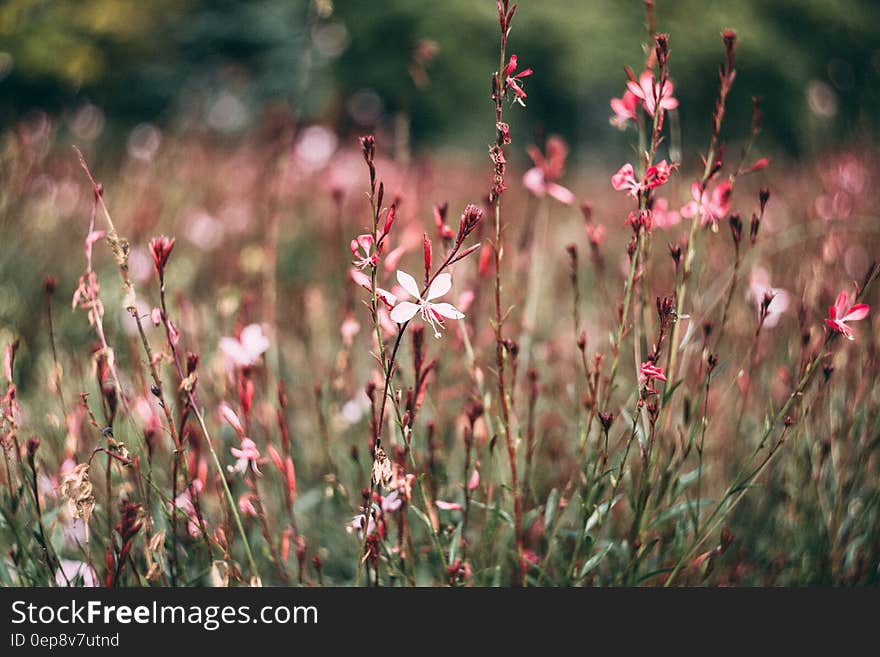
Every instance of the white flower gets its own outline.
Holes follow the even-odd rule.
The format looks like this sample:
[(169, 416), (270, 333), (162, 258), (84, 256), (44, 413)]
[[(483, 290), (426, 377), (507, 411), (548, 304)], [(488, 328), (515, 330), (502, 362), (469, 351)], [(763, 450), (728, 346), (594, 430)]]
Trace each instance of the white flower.
[(397, 275), (398, 282), (410, 296), (416, 299), (417, 303), (403, 301), (396, 304), (390, 314), (392, 320), (400, 324), (406, 323), (414, 317), (417, 312), (421, 313), (422, 318), (434, 331), (435, 339), (440, 337), (439, 329), (444, 327), (443, 317), (454, 319), (461, 319), (465, 316), (450, 303), (431, 303), (431, 301), (446, 294), (451, 289), (451, 276), (447, 273), (439, 274), (430, 285), (425, 299), (421, 299), (421, 294), (414, 278), (405, 272), (398, 270)]
[(262, 354), (269, 349), (270, 343), (259, 324), (250, 324), (241, 331), (240, 339), (229, 337), (220, 338), (219, 345), (220, 350), (238, 367), (244, 367), (256, 364)]

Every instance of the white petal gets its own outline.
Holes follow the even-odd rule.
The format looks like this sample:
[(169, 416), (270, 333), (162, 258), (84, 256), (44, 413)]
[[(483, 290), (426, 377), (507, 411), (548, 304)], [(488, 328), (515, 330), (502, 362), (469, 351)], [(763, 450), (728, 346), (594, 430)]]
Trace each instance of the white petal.
[(420, 300), (420, 291), (416, 282), (412, 276), (401, 270), (397, 270), (397, 279), (400, 285), (413, 297)]
[(238, 340), (230, 337), (222, 337), (219, 342), (219, 349), (237, 366), (244, 366), (252, 364), (249, 355)]
[(390, 314), (391, 319), (400, 325), (412, 319), (419, 310), (419, 305), (411, 302), (399, 302), (392, 310)]
[(447, 303), (441, 303), (439, 304), (431, 304), (431, 308), (438, 314), (451, 319), (461, 319), (466, 316), (462, 313), (451, 304)]
[(430, 286), (426, 299), (431, 300), (445, 295), (451, 289), (451, 275), (448, 273), (442, 273), (437, 276)]

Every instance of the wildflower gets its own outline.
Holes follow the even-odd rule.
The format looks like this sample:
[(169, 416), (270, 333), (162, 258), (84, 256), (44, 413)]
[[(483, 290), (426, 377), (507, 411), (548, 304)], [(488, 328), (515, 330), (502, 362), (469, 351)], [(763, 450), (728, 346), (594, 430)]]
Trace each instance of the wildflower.
[(175, 243), (175, 238), (170, 238), (163, 235), (153, 238), (149, 243), (149, 249), (152, 256), (156, 271), (160, 276), (163, 275), (169, 257)]
[(221, 417), (229, 423), (241, 437), (245, 437), (245, 430), (237, 414), (224, 402), (220, 403), (219, 412)]
[(782, 288), (776, 288), (771, 285), (769, 272), (764, 268), (757, 266), (752, 269), (750, 276), (749, 287), (746, 295), (748, 300), (756, 304), (760, 311), (765, 295), (770, 295), (771, 300), (767, 307), (763, 325), (769, 329), (777, 325), (781, 317), (786, 311), (790, 304), (790, 294)]
[(267, 351), (270, 345), (269, 340), (263, 332), (262, 327), (258, 324), (251, 324), (242, 329), (239, 339), (224, 336), (219, 342), (219, 349), (238, 367), (246, 367), (255, 365), (263, 353)]
[(636, 119), (636, 110), (638, 106), (639, 99), (627, 88), (621, 98), (612, 98), (610, 102), (611, 109), (613, 110), (615, 115), (610, 120), (611, 124), (620, 129), (624, 129), (628, 121)]
[(387, 496), (381, 498), (381, 508), (383, 513), (392, 513), (397, 511), (402, 506), (402, 501), (397, 490), (394, 490)]
[(503, 91), (506, 92), (509, 88), (513, 91), (516, 97), (515, 99), (520, 105), (525, 106), (523, 100), (528, 96), (520, 85), (520, 81), (524, 78), (532, 75), (533, 71), (529, 68), (523, 70), (518, 73), (515, 73), (518, 63), (517, 55), (513, 54), (510, 58), (505, 71), (505, 83)]
[[(368, 291), (372, 293), (372, 284), (370, 278), (357, 269), (353, 268), (350, 271), (350, 276), (354, 282)], [(376, 296), (384, 303), (387, 308), (392, 309), (397, 303), (397, 299), (395, 295), (385, 289), (376, 287)]]
[(653, 206), (653, 224), (659, 228), (668, 228), (678, 224), (681, 220), (681, 215), (679, 211), (669, 209), (669, 201), (665, 198), (661, 197), (655, 199)]
[(436, 500), (435, 505), (440, 509), (446, 511), (461, 511), (463, 507), (461, 504), (440, 500)]
[(475, 467), (472, 472), (467, 485), (468, 490), (472, 491), (479, 487), (480, 481), (480, 475), (479, 471), (477, 467)]
[(628, 81), (627, 88), (637, 99), (641, 100), (648, 115), (653, 117), (658, 104), (661, 110), (671, 110), (677, 108), (679, 103), (672, 95), (674, 90), (673, 83), (666, 79), (661, 88), (651, 71), (646, 70), (642, 73), (637, 82), (633, 80)]
[(575, 195), (568, 189), (555, 182), (563, 175), (565, 162), (568, 154), (568, 148), (562, 139), (556, 136), (548, 138), (546, 145), (546, 157), (536, 146), (531, 146), (527, 151), (535, 166), (528, 170), (523, 177), (523, 184), (535, 196), (542, 197), (547, 194), (566, 205), (572, 205), (575, 200)]
[(240, 473), (244, 474), (250, 466), (255, 474), (261, 474), (258, 468), (259, 461), (261, 457), (260, 453), (254, 441), (244, 435), (241, 439), (239, 448), (231, 447), (230, 451), (237, 460), (233, 470)]
[(454, 319), (461, 319), (465, 316), (450, 303), (431, 303), (431, 301), (446, 294), (451, 289), (451, 275), (447, 273), (439, 274), (430, 285), (425, 299), (421, 299), (421, 295), (414, 277), (398, 269), (397, 274), (398, 282), (410, 296), (417, 300), (417, 303), (403, 301), (396, 304), (391, 312), (391, 319), (399, 324), (405, 323), (411, 320), (417, 312), (421, 313), (422, 318), (434, 331), (435, 339), (440, 337), (439, 329), (444, 327), (443, 317)]
[(701, 227), (711, 223), (713, 232), (717, 232), (718, 226), (717, 222), (728, 214), (730, 206), (730, 199), (732, 188), (729, 182), (722, 183), (714, 188), (711, 193), (703, 189), (700, 183), (694, 182), (691, 188), (693, 200), (689, 201), (680, 211), (681, 215), (687, 218), (692, 218), (699, 215)]
[(833, 330), (842, 334), (849, 340), (854, 340), (854, 335), (853, 330), (845, 323), (851, 321), (857, 321), (863, 319), (868, 315), (869, 307), (867, 304), (858, 304), (848, 307), (848, 294), (844, 291), (837, 296), (834, 306), (829, 307), (829, 317), (825, 319), (825, 323)]
[[(346, 526), (346, 531), (349, 533), (356, 531), (359, 538), (363, 539), (364, 518), (364, 514), (362, 513), (353, 517)], [(371, 512), (367, 527), (367, 534), (372, 535), (376, 529), (376, 524)]]
[(369, 266), (376, 266), (379, 261), (379, 253), (371, 253), (374, 240), (374, 236), (367, 234), (363, 234), (350, 241), (350, 248), (354, 258), (353, 265), (359, 269), (362, 270)]
[(238, 500), (238, 505), (240, 512), (246, 516), (257, 517), (258, 513), (253, 501), (255, 496), (251, 493), (243, 493)]
[(642, 181), (636, 179), (633, 166), (629, 163), (623, 165), (611, 179), (613, 188), (618, 191), (624, 191), (636, 198), (640, 192), (655, 188), (666, 183), (671, 173), (677, 164), (670, 165), (665, 159), (660, 162), (648, 168)]
[(653, 387), (653, 381), (656, 380), (666, 382), (667, 378), (663, 372), (663, 369), (657, 366), (651, 361), (642, 362), (639, 369), (639, 384), (644, 387), (646, 392), (654, 395), (656, 391)]

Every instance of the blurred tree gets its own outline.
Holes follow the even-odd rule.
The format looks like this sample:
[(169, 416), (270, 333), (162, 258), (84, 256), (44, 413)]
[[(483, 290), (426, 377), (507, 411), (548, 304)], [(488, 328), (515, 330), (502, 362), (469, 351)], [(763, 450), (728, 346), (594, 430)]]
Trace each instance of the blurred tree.
[[(202, 121), (222, 99), (226, 114), (239, 112), (226, 128), (246, 127), (269, 101), (289, 103), (307, 120), (324, 120), (357, 131), (406, 116), (415, 145), (446, 146), (491, 139), (488, 91), (498, 41), (494, 2), (466, 0), (385, 0), (379, 5), (358, 0), (152, 0), (6, 0), (0, 7), (0, 117), (7, 122), (36, 106), (57, 112), (87, 99), (103, 107), (112, 121), (173, 120), (182, 114)], [(876, 131), (880, 93), (880, 8), (874, 0), (792, 0), (727, 2), (723, 0), (657, 1), (658, 28), (671, 34), (671, 66), (685, 131), (685, 154), (705, 141), (722, 50), (719, 31), (730, 26), (740, 33), (739, 72), (726, 131), (733, 139), (748, 131), (750, 95), (764, 96), (766, 138), (794, 153), (824, 146), (830, 140), (861, 138)], [(627, 141), (608, 128), (608, 100), (623, 91), (623, 65), (640, 67), (644, 37), (642, 1), (609, 0), (574, 3), (565, 0), (521, 1), (512, 43), (522, 62), (537, 72), (528, 82), (528, 109), (514, 126), (519, 144), (541, 125), (579, 144), (601, 146), (606, 157), (616, 157)]]

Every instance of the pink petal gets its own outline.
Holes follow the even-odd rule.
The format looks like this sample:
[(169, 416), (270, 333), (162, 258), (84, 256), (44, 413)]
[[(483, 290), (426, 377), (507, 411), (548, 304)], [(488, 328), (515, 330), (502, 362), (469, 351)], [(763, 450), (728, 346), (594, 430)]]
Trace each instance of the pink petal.
[(547, 186), (547, 191), (549, 195), (565, 205), (572, 205), (576, 199), (575, 194), (565, 187), (554, 183), (549, 183)]
[(858, 304), (853, 306), (841, 320), (843, 322), (861, 320), (868, 316), (869, 308), (868, 304)]

